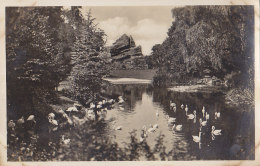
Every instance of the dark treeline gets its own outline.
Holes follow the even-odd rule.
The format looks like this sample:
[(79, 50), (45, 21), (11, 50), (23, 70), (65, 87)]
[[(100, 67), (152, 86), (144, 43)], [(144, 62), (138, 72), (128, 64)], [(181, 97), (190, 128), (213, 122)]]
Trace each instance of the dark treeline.
[(6, 45), (7, 75), (7, 87), (8, 117), (15, 115), (17, 116), (35, 114), (47, 115), (51, 111), (47, 103), (54, 101), (56, 95), (55, 91), (58, 87), (59, 83), (68, 77), (70, 85), (70, 96), (84, 104), (86, 100), (95, 98), (100, 90), (101, 77), (105, 72), (105, 63), (102, 59), (102, 52), (105, 42), (105, 33), (96, 26), (90, 12), (84, 17), (79, 9), (82, 7), (73, 7), (69, 10), (59, 7), (29, 7), (21, 8), (11, 7), (6, 9)]
[(152, 49), (152, 54), (150, 58), (149, 66), (151, 67), (160, 69), (156, 80), (159, 84), (182, 83), (186, 83), (195, 78), (201, 78), (205, 75), (205, 71), (211, 75), (216, 77), (225, 81), (231, 86), (241, 86), (253, 89), (254, 75), (254, 18), (254, 11), (252, 6), (188, 6), (190, 7), (173, 8), (172, 13), (173, 21), (171, 26), (168, 31), (168, 35), (162, 44), (155, 45)]

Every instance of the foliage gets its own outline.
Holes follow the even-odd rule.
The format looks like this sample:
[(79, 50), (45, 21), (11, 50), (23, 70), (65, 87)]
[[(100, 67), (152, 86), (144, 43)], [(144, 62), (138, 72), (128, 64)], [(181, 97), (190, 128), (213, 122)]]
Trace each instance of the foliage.
[(24, 105), (27, 105), (30, 109), (23, 108), (24, 112), (29, 112), (34, 111), (33, 98), (40, 97), (36, 100), (43, 100), (43, 103), (48, 98), (52, 97), (55, 88), (57, 87), (58, 83), (66, 77), (66, 73), (70, 70), (69, 65), (70, 58), (65, 56), (65, 49), (62, 44), (63, 38), (59, 34), (59, 29), (64, 22), (64, 21), (61, 17), (62, 7), (34, 7), (26, 8), (28, 7), (20, 8), (11, 7), (6, 9), (6, 27), (7, 31), (6, 40), (6, 51), (7, 73), (7, 92), (8, 110), (21, 110), (20, 106), (23, 105), (23, 100), (25, 101)]
[(94, 24), (94, 19), (91, 15), (90, 11), (84, 18), (80, 13), (81, 22), (79, 22), (75, 28), (77, 32), (76, 39), (73, 45), (73, 50), (75, 54), (73, 61), (74, 65), (71, 72), (69, 77), (70, 87), (70, 92), (74, 98), (83, 104), (86, 104), (86, 102), (91, 100), (95, 100), (101, 89), (102, 76), (106, 75), (107, 69), (106, 67), (108, 62), (106, 58), (102, 58), (105, 56), (104, 50), (103, 52), (105, 42), (104, 38), (105, 34), (102, 30), (96, 27), (98, 25)]
[(253, 63), (254, 46), (253, 42), (254, 36), (253, 30), (254, 22), (254, 9), (250, 6), (195, 6), (191, 7), (186, 7), (174, 8), (172, 11), (172, 15), (174, 20), (168, 31), (168, 36), (162, 44), (153, 46), (151, 58), (157, 63), (151, 65), (161, 68), (163, 72), (171, 74), (170, 81), (174, 78), (181, 82), (184, 77), (188, 79), (202, 77), (205, 75), (204, 70), (206, 69), (210, 70), (211, 74), (223, 79), (225, 75), (234, 72), (240, 73), (240, 78), (239, 85), (247, 86), (248, 82), (241, 80), (249, 80), (248, 73), (252, 69)]

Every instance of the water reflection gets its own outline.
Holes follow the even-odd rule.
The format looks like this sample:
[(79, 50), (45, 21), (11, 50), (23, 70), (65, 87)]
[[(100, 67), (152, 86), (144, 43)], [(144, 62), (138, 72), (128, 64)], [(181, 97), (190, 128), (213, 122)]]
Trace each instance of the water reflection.
[[(254, 113), (253, 108), (242, 107), (232, 108), (225, 104), (223, 93), (212, 93), (198, 92), (194, 93), (178, 92), (172, 92), (165, 89), (155, 89), (147, 85), (125, 85), (108, 85), (104, 91), (104, 95), (117, 101), (113, 106), (109, 107), (102, 111), (96, 113), (95, 118), (80, 125), (76, 125), (72, 127), (66, 127), (55, 130), (49, 128), (48, 123), (40, 125), (34, 133), (26, 132), (22, 129), (17, 131), (17, 133), (8, 132), (8, 139), (10, 147), (7, 149), (10, 157), (18, 147), (20, 156), (29, 155), (23, 157), (27, 160), (50, 160), (54, 159), (59, 160), (133, 160), (137, 159), (146, 160), (162, 159), (175, 160), (194, 160), (239, 159), (254, 159), (254, 126)], [(137, 144), (146, 152), (145, 156), (138, 156)], [(137, 140), (128, 134), (135, 130)], [(125, 143), (129, 143), (134, 146), (124, 150)], [(212, 125), (217, 130), (221, 130), (221, 135), (216, 132), (212, 132)], [(19, 139), (17, 140), (12, 139), (12, 134), (16, 134)], [(70, 139), (70, 143), (64, 145), (64, 141)], [(128, 152), (135, 153), (129, 156)], [(252, 111), (244, 111), (248, 109), (252, 109)], [(161, 152), (157, 155), (155, 152)]]
[[(252, 112), (242, 116), (239, 110), (235, 110), (225, 105), (224, 94), (220, 93), (202, 93), (198, 92), (194, 93), (176, 92), (172, 92), (165, 89), (154, 89), (146, 85), (112, 85), (107, 88), (107, 93), (112, 96), (123, 96), (125, 103), (116, 107), (108, 113), (107, 120), (112, 118), (117, 124), (122, 126), (122, 131), (114, 131), (112, 130), (108, 133), (113, 136), (119, 144), (123, 145), (123, 142), (130, 139), (128, 139), (130, 131), (136, 129), (138, 135), (142, 135), (142, 127), (147, 125), (147, 128), (156, 124), (158, 127), (155, 132), (148, 132), (147, 143), (154, 147), (156, 138), (161, 134), (165, 135), (164, 142), (166, 145), (166, 151), (172, 153), (172, 159), (183, 159), (187, 160), (194, 159), (230, 159), (230, 157), (234, 157), (230, 150), (234, 144), (238, 136), (243, 137), (243, 139), (247, 139), (246, 148), (248, 149), (253, 148), (253, 137), (250, 137), (251, 141), (242, 133), (245, 132), (252, 135), (254, 129), (245, 131), (246, 128), (253, 127), (252, 123), (243, 125), (237, 120), (244, 117), (242, 124), (253, 118)], [(182, 104), (188, 106), (188, 114), (192, 114), (195, 109), (196, 111), (196, 118), (188, 119), (184, 109), (180, 108)], [(212, 126), (216, 126), (216, 129), (221, 129), (221, 135), (212, 135)], [(176, 118), (175, 123), (168, 123), (167, 116)], [(199, 132), (201, 135), (199, 142), (194, 141), (192, 136), (199, 136)], [(182, 125), (182, 130), (178, 131), (175, 129), (176, 125)], [(171, 107), (171, 102), (176, 104), (176, 110)], [(203, 114), (202, 109), (204, 105), (207, 116)], [(200, 122), (200, 118), (204, 123), (206, 120), (206, 125), (202, 126)], [(215, 117), (215, 113), (219, 113), (221, 117)]]

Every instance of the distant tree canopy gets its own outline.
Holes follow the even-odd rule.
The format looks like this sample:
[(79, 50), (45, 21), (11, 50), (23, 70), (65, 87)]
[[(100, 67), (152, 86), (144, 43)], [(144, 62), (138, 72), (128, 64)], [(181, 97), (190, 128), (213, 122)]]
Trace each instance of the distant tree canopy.
[[(170, 73), (172, 78), (178, 81), (179, 78), (183, 77), (202, 77), (205, 73), (202, 71), (209, 70), (214, 75), (220, 78), (222, 78), (233, 72), (239, 73), (242, 79), (248, 79), (248, 75), (253, 76), (254, 48), (254, 11), (252, 6), (192, 6), (188, 7), (174, 8), (172, 11), (173, 21), (171, 26), (168, 31), (168, 36), (162, 44), (153, 46), (151, 59), (155, 62), (154, 67), (158, 67), (162, 69), (162, 71)], [(242, 83), (240, 80), (238, 84)]]

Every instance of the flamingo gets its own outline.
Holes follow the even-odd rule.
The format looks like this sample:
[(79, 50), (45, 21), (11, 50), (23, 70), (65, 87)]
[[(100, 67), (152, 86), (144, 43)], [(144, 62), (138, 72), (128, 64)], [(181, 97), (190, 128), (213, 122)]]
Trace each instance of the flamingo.
[(212, 126), (212, 132), (211, 130), (212, 135), (221, 135), (221, 130), (215, 130), (215, 126)]
[(194, 110), (193, 114), (188, 114), (187, 117), (188, 119), (192, 119), (196, 118), (196, 110)]
[(167, 115), (166, 117), (168, 121), (168, 123), (174, 123), (176, 120), (176, 118), (170, 117)]
[(181, 131), (182, 129), (182, 125), (176, 125), (174, 124), (172, 128), (172, 130)]
[(199, 136), (196, 136), (192, 135), (193, 139), (194, 142), (199, 143), (201, 140), (201, 132), (199, 132)]
[(200, 119), (200, 125), (202, 126), (206, 126), (207, 122), (208, 121), (203, 121), (201, 117)]

